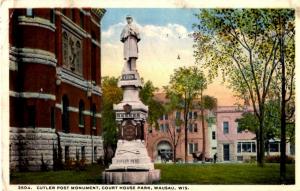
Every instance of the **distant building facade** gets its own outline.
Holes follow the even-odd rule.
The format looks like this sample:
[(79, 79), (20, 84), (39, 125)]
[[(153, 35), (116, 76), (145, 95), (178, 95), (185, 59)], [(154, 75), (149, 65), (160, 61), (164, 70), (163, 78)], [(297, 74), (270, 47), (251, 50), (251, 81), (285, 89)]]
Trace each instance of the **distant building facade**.
[(9, 42), (10, 98), (10, 168), (16, 171), (24, 166), (30, 170), (39, 170), (42, 159), (52, 168), (54, 155), (57, 152), (59, 141), (62, 149), (63, 160), (76, 158), (85, 159), (88, 164), (103, 155), (100, 120), (101, 122), (101, 90), (100, 86), (101, 72), (100, 22), (105, 11), (101, 9), (90, 9), (13, 9), (9, 11), (10, 16), (9, 27)]
[[(196, 107), (188, 114), (188, 162), (193, 162), (194, 160), (192, 153), (202, 153), (203, 137), (204, 135), (206, 138), (205, 149), (207, 158), (214, 158), (214, 155), (217, 154), (217, 162), (243, 162), (252, 160), (256, 160), (256, 153), (257, 149), (256, 136), (254, 133), (247, 130), (241, 130), (237, 121), (237, 119), (241, 118), (244, 112), (252, 112), (251, 108), (241, 108), (237, 106), (218, 106), (215, 111), (205, 111), (205, 133), (202, 132), (200, 113), (201, 113), (200, 109)], [(184, 125), (176, 125), (176, 121), (180, 118), (183, 122), (183, 111), (174, 111), (163, 115), (158, 121), (159, 126), (157, 128), (148, 124), (145, 125), (145, 139), (147, 146), (148, 152), (153, 161), (158, 163), (171, 161), (173, 160), (174, 138), (176, 143), (179, 136), (179, 139), (176, 148), (176, 155), (177, 161), (184, 161), (185, 152), (184, 131)], [(270, 139), (268, 148), (267, 146), (265, 155), (280, 155), (280, 139)], [(158, 93), (154, 97), (163, 104), (168, 103), (164, 93)], [(287, 155), (294, 155), (290, 148), (290, 143), (287, 143)], [(168, 156), (166, 160), (165, 156)]]
[[(184, 117), (183, 111), (173, 111), (163, 115), (158, 121), (159, 127), (157, 128), (148, 124), (145, 125), (145, 139), (149, 155), (154, 162), (165, 162), (172, 161), (173, 157), (174, 141), (177, 142), (178, 141), (176, 148), (176, 161), (184, 161), (185, 155), (185, 148), (184, 125), (183, 123), (179, 125), (176, 121), (183, 121)], [(207, 135), (208, 128), (208, 124), (205, 120), (205, 133), (203, 133), (201, 120), (200, 119), (200, 108), (193, 108), (188, 114), (188, 136), (188, 162), (193, 162), (193, 153), (197, 153), (198, 155), (202, 152), (203, 140), (203, 135)], [(165, 93), (155, 94), (155, 98), (163, 104), (168, 101), (165, 97)], [(209, 144), (206, 144), (206, 154), (211, 153), (209, 149)], [(206, 142), (209, 142), (208, 137), (206, 137)]]
[[(247, 130), (241, 130), (237, 121), (236, 120), (240, 118), (244, 112), (252, 112), (251, 109), (240, 108), (236, 106), (219, 106), (216, 113), (217, 121), (216, 125), (217, 127), (217, 145), (218, 161), (222, 162), (231, 161), (245, 161), (256, 160), (257, 155), (257, 147), (256, 136), (254, 133)], [(268, 140), (269, 144), (266, 148), (265, 155), (280, 155), (280, 139), (277, 138)], [(294, 154), (290, 152), (290, 143), (286, 143), (286, 154), (289, 155)]]

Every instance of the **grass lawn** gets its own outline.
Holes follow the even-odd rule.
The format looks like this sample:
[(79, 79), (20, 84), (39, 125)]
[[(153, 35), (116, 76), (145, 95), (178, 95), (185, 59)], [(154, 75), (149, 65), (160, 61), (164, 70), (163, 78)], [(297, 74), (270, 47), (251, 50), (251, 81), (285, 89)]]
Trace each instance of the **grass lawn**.
[[(279, 184), (279, 164), (268, 164), (263, 168), (257, 167), (257, 164), (204, 164), (206, 165), (198, 164), (155, 164), (155, 168), (161, 169), (161, 179), (160, 184)], [(101, 172), (105, 169), (95, 164), (88, 166), (86, 171), (60, 171), (38, 172), (17, 172), (11, 173), (10, 177), (11, 184), (101, 184)], [(287, 174), (288, 184), (295, 184), (295, 164), (287, 164)]]
[(100, 184), (101, 182), (101, 173), (104, 169), (104, 168), (98, 165), (94, 164), (93, 165), (89, 165), (85, 171), (68, 170), (60, 171), (37, 172), (15, 172), (10, 174), (10, 180), (11, 184)]
[[(279, 179), (279, 164), (270, 163), (266, 164), (264, 168), (259, 167), (255, 164), (204, 164), (206, 165), (198, 164), (156, 164), (155, 168), (161, 169), (161, 183), (166, 184), (238, 184), (280, 184)], [(287, 184), (295, 184), (295, 164), (287, 164)]]

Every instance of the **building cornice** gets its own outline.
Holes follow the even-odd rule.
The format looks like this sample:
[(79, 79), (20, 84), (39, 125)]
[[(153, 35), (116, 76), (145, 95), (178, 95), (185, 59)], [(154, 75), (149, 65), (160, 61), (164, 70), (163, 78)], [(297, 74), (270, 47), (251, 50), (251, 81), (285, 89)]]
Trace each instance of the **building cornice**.
[(55, 54), (51, 53), (51, 52), (39, 49), (25, 48), (21, 48), (11, 47), (10, 50), (10, 58), (9, 56), (10, 62), (10, 69), (13, 70), (17, 70), (17, 67), (18, 63), (16, 63), (17, 61), (31, 63), (36, 63), (43, 64), (51, 66), (56, 67), (57, 61)]
[(48, 20), (40, 17), (33, 17), (19, 16), (18, 19), (19, 25), (24, 25), (40, 27), (48, 29), (54, 32), (55, 32), (56, 28), (55, 25)]

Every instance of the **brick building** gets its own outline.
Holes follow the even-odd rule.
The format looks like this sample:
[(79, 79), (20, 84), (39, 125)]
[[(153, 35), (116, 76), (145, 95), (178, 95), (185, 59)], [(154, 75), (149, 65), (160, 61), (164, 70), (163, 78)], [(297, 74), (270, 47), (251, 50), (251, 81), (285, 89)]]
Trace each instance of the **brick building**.
[(100, 122), (101, 118), (100, 111), (101, 95), (100, 80), (101, 76), (100, 33), (101, 29), (100, 22), (106, 10), (86, 8), (82, 9), (13, 9), (9, 11), (10, 16), (9, 27), (9, 40), (10, 100), (10, 166), (13, 171), (25, 166), (32, 170), (40, 169), (41, 157), (51, 167), (53, 163), (53, 158), (58, 148), (58, 137), (61, 143), (63, 160), (74, 158), (78, 155), (89, 163), (100, 157), (103, 153)]
[[(184, 129), (184, 124), (179, 125), (175, 122), (179, 120), (183, 121), (184, 116), (183, 111), (174, 111), (164, 115), (158, 120), (159, 128), (151, 127), (147, 124), (145, 126), (145, 138), (149, 155), (154, 162), (162, 162), (167, 154), (167, 161), (171, 161), (173, 156), (173, 151), (174, 147), (173, 141), (178, 139), (178, 143), (176, 149), (176, 158), (180, 161), (184, 161), (185, 156)], [(202, 124), (200, 118), (200, 112), (199, 108), (195, 107), (188, 115), (188, 162), (192, 162), (193, 158), (192, 153), (194, 152), (198, 154), (202, 152), (203, 139)], [(159, 93), (155, 95), (155, 98), (163, 104), (168, 101), (165, 97), (165, 93)], [(208, 142), (208, 129), (211, 129), (211, 126), (205, 121), (205, 128), (206, 142)], [(211, 157), (212, 152), (209, 147), (209, 144), (206, 144), (206, 153), (208, 157)]]

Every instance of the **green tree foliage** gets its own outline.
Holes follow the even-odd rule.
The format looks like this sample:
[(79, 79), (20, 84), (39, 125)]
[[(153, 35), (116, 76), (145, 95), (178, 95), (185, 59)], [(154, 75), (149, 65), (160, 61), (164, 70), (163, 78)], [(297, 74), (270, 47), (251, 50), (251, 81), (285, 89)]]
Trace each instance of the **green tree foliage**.
[(107, 76), (102, 78), (102, 92), (103, 90), (102, 99), (102, 119), (104, 120), (101, 120), (103, 131), (102, 138), (103, 136), (104, 146), (104, 151), (106, 164), (108, 160), (109, 160), (113, 157), (113, 153), (110, 153), (110, 149), (112, 149), (114, 153), (115, 152), (117, 141), (117, 124), (115, 118), (115, 113), (113, 110), (113, 104), (115, 104), (119, 103), (122, 99), (123, 93), (122, 94), (122, 89), (117, 86), (118, 79), (114, 77), (107, 77)]
[(147, 121), (150, 126), (154, 125), (157, 129), (158, 127), (158, 120), (160, 116), (164, 113), (164, 108), (161, 103), (154, 99), (154, 92), (158, 90), (157, 86), (156, 88), (151, 81), (147, 81), (143, 86), (139, 93), (140, 98), (143, 103), (149, 107), (148, 116)]
[[(214, 78), (221, 72), (224, 78), (228, 83), (230, 88), (235, 92), (238, 97), (246, 100), (246, 102), (250, 101), (254, 111), (254, 115), (258, 118), (259, 126), (257, 140), (258, 147), (257, 151), (259, 163), (262, 167), (264, 159), (264, 134), (265, 116), (266, 112), (265, 105), (268, 99), (271, 83), (275, 78), (277, 69), (280, 64), (280, 56), (282, 40), (280, 40), (278, 31), (282, 31), (279, 26), (280, 21), (284, 20), (286, 28), (293, 28), (294, 10), (280, 9), (209, 9), (201, 11), (195, 16), (199, 19), (199, 23), (194, 24), (195, 33), (193, 33), (196, 62), (209, 71), (208, 75), (210, 79)], [(291, 43), (288, 54), (289, 60), (293, 61), (293, 43)], [(294, 41), (289, 35), (289, 40)], [(291, 68), (290, 73), (294, 73)]]
[(174, 70), (174, 73), (170, 76), (170, 80), (169, 85), (164, 88), (169, 96), (174, 96), (173, 99), (177, 99), (179, 102), (179, 106), (182, 107), (184, 113), (184, 117), (183, 121), (184, 125), (185, 147), (185, 161), (187, 161), (187, 132), (188, 118), (188, 114), (192, 107), (192, 103), (195, 98), (199, 95), (200, 91), (201, 90), (206, 89), (207, 85), (203, 72), (196, 67), (181, 67), (179, 68)]

